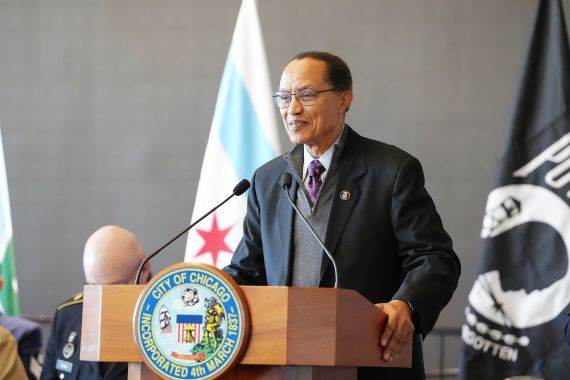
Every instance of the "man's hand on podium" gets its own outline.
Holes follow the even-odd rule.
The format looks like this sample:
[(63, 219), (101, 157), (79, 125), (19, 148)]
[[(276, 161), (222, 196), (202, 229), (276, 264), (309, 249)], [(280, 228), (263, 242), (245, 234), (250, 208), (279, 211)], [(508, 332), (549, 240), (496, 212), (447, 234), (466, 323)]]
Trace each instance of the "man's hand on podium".
[(404, 301), (398, 300), (394, 300), (387, 303), (380, 303), (375, 305), (387, 315), (387, 321), (384, 330), (381, 334), (380, 344), (381, 346), (382, 358), (386, 361), (391, 361), (399, 357), (402, 347), (407, 345), (412, 339), (414, 328), (412, 321), (412, 311), (409, 305)]

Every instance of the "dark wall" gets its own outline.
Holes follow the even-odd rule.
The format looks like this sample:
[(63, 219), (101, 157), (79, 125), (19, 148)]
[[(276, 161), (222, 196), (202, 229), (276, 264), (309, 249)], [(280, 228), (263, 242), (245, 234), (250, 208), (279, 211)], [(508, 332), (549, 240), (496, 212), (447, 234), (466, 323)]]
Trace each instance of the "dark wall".
[[(22, 312), (26, 314), (51, 314), (56, 305), (82, 289), (83, 280), (81, 255), (86, 238), (104, 224), (119, 224), (137, 233), (148, 253), (159, 247), (189, 223), (202, 160), (222, 72), (240, 4), (239, 0), (179, 1), (88, 1), (66, 0), (42, 1), (0, 0), (0, 114), (12, 208), (16, 261), (20, 283)], [(331, 51), (345, 58), (353, 70), (355, 99), (347, 122), (362, 134), (401, 146), (422, 160), (428, 185), (463, 263), (463, 275), (456, 295), (441, 317), (438, 326), (459, 326), (464, 319), (463, 311), (474, 276), (479, 247), (479, 232), (486, 197), (492, 182), (498, 150), (506, 123), (534, 8), (535, 0), (336, 0), (260, 0), (258, 6), (273, 82), (276, 87), (282, 68), (297, 51), (312, 49)], [(181, 240), (153, 262), (155, 269), (183, 260), (185, 239)], [(428, 339), (426, 346), (427, 367), (436, 366), (436, 342)], [(290, 145), (282, 132), (283, 151)], [(447, 358), (455, 366), (453, 354)]]

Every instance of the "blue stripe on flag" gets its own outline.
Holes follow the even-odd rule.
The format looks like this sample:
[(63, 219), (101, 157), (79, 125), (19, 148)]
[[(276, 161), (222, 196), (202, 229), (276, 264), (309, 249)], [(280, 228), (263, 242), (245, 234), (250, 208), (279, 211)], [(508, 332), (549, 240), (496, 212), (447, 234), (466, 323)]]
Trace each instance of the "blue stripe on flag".
[(203, 319), (201, 315), (188, 315), (178, 314), (176, 319), (176, 323), (202, 323), (202, 319)]
[(231, 59), (231, 51), (225, 66), (221, 88), (225, 92), (221, 111), (219, 137), (233, 167), (238, 179), (244, 178), (249, 179), (257, 167), (277, 156), (262, 130), (251, 99)]

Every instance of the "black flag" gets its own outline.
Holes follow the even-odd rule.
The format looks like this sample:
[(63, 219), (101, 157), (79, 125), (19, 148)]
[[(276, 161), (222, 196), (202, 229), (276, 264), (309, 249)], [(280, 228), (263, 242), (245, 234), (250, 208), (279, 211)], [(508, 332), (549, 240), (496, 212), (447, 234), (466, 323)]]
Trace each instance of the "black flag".
[(570, 122), (568, 110), (570, 95), (570, 58), (567, 33), (562, 6), (559, 0), (540, 0), (514, 104), (514, 108), (499, 159), (496, 186), (489, 194), (481, 230), (482, 250), (477, 277), (469, 295), (465, 323), (462, 327), (463, 346), (460, 369), (460, 379), (501, 379), (517, 375), (530, 375), (548, 379), (567, 379), (570, 375), (570, 349), (564, 339), (564, 326), (570, 300)]

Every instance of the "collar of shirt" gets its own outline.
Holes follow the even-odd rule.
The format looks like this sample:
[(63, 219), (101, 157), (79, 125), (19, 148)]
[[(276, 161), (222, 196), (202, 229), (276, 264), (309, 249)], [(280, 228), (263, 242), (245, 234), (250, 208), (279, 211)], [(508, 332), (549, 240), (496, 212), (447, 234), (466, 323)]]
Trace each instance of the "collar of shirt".
[[(321, 180), (324, 182), (331, 164), (336, 145), (339, 141), (341, 137), (344, 130), (344, 126), (339, 135), (337, 139), (326, 152), (321, 155), (318, 159), (326, 170), (321, 174)], [(305, 180), (308, 173), (308, 167), (311, 162), (315, 159), (310, 153), (306, 145), (304, 151), (303, 174), (303, 180)]]

